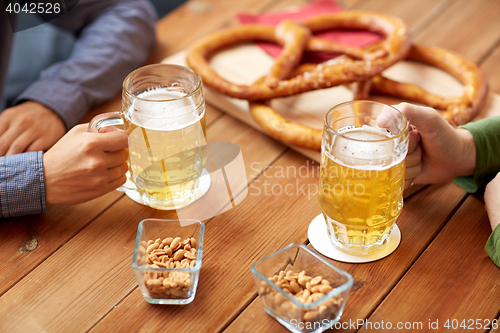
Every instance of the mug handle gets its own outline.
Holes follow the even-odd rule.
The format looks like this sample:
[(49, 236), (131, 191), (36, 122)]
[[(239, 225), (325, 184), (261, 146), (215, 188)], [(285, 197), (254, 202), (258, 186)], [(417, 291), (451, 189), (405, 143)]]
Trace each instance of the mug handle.
[[(97, 133), (104, 127), (120, 125), (124, 125), (125, 123), (122, 117), (120, 112), (109, 112), (105, 113), (95, 116), (89, 123), (88, 132)], [(136, 191), (137, 189), (134, 183), (127, 177), (126, 183), (116, 189), (119, 191), (124, 192), (132, 191)]]
[(124, 125), (125, 123), (122, 117), (120, 112), (109, 112), (105, 113), (95, 116), (89, 123), (88, 132), (92, 132), (97, 133), (103, 128), (109, 126)]

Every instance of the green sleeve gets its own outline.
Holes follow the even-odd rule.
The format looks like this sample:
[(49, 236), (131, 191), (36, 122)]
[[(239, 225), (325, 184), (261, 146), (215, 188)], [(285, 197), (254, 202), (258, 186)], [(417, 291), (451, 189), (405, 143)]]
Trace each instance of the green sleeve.
[(454, 182), (465, 190), (470, 193), (474, 193), (479, 189), (483, 187), (500, 172), (500, 116), (498, 116), (484, 119), (461, 126), (469, 131), (473, 136), (476, 148), (476, 166), (474, 175), (454, 178)]
[(488, 240), (485, 246), (485, 250), (488, 255), (496, 265), (500, 267), (500, 225), (498, 225), (493, 231)]

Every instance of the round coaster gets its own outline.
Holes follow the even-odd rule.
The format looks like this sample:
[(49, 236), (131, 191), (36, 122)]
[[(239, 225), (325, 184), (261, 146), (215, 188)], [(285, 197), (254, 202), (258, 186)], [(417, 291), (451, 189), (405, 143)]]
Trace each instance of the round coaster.
[[(211, 178), (209, 172), (205, 169), (203, 169), (200, 178), (198, 185), (195, 196), (195, 201), (197, 200), (206, 194), (210, 188), (211, 184)], [(144, 203), (141, 196), (138, 191), (132, 190), (122, 191), (131, 199), (137, 203), (147, 206)], [(128, 188), (135, 187), (134, 183), (128, 179), (129, 177), (129, 170), (127, 173), (127, 182), (123, 186)], [(170, 209), (173, 210), (175, 209)]]
[(393, 252), (398, 246), (401, 240), (401, 233), (397, 224), (394, 224), (389, 243), (381, 250), (372, 254), (364, 255), (355, 255), (344, 252), (336, 248), (331, 242), (328, 236), (327, 228), (323, 214), (320, 214), (313, 219), (308, 228), (308, 237), (311, 244), (317, 251), (325, 256), (338, 261), (350, 263), (362, 263), (375, 261), (384, 258)]

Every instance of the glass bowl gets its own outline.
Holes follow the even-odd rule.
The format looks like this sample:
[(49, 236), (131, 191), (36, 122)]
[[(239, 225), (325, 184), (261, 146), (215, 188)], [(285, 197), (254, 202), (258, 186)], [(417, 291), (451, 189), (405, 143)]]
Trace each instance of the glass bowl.
[(203, 222), (196, 220), (145, 219), (139, 223), (132, 265), (138, 284), (146, 301), (153, 304), (188, 304), (194, 300), (202, 261), (204, 226)]
[(351, 275), (337, 267), (304, 245), (297, 243), (293, 243), (265, 258), (256, 262), (252, 267), (252, 272), (261, 302), (266, 312), (278, 321), (292, 332), (321, 332), (334, 326), (341, 316), (353, 283), (353, 279)]

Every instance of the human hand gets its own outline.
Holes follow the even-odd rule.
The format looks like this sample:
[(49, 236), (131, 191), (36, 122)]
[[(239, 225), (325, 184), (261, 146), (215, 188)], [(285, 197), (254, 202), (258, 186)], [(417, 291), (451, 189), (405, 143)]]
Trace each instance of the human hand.
[(395, 107), (399, 110), (408, 118), (413, 129), (410, 133), (410, 140), (409, 147), (417, 146), (407, 157), (407, 164), (408, 180), (409, 184), (413, 176), (413, 183), (420, 184), (426, 184), (444, 182), (450, 181), (454, 178), (458, 176), (470, 175), (474, 173), (476, 158), (476, 150), (474, 140), (472, 134), (465, 129), (452, 127), (437, 111), (431, 108), (418, 106), (406, 103), (401, 103)]
[(492, 229), (493, 231), (500, 223), (500, 173), (498, 173), (496, 177), (491, 181), (488, 184), (485, 189), (484, 198), (486, 208)]
[(84, 202), (100, 196), (124, 184), (126, 179), (128, 152), (124, 149), (128, 146), (128, 135), (124, 132), (115, 130), (110, 132), (93, 133), (87, 132), (88, 124), (82, 124), (74, 127), (43, 155), (46, 193), (47, 204), (74, 204)]
[(12, 155), (32, 151), (47, 150), (65, 134), (66, 130), (63, 120), (52, 110), (37, 102), (32, 101), (28, 101), (10, 108), (5, 109), (0, 115), (0, 156)]

